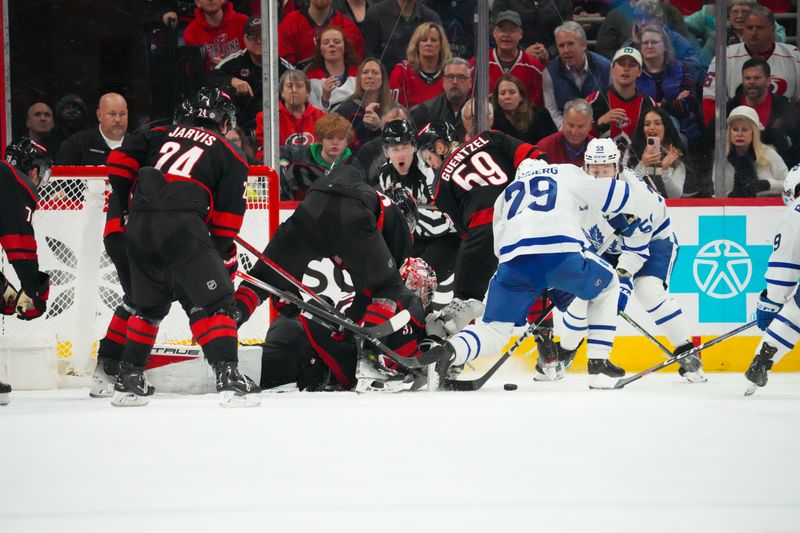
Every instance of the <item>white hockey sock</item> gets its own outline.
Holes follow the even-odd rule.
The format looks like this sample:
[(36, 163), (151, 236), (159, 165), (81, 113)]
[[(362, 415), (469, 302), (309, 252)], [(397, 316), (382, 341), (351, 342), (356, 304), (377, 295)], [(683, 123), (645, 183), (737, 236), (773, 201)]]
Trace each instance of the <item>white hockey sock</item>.
[(665, 288), (662, 280), (653, 276), (646, 276), (635, 279), (634, 284), (634, 295), (651, 316), (655, 323), (667, 337), (672, 345), (676, 347), (690, 341), (689, 328), (681, 309), (678, 304)]
[(616, 278), (600, 294), (588, 303), (586, 316), (588, 324), (587, 343), (587, 359), (608, 359), (612, 348), (616, 330), (617, 304), (619, 290)]
[(777, 351), (772, 359), (776, 363), (797, 344), (800, 339), (800, 309), (792, 298), (782, 309), (775, 318), (762, 336), (762, 340), (755, 352), (759, 353), (764, 342), (777, 349)]
[(561, 347), (567, 350), (573, 350), (577, 348), (581, 340), (587, 335), (588, 327), (586, 318), (587, 308), (587, 302), (576, 297), (571, 303), (566, 311), (562, 315), (560, 327), (556, 328), (560, 338)]
[(514, 327), (513, 323), (501, 322), (485, 322), (481, 321), (467, 327), (447, 341), (455, 348), (455, 360), (452, 365), (462, 365), (482, 355), (498, 355), (510, 338)]

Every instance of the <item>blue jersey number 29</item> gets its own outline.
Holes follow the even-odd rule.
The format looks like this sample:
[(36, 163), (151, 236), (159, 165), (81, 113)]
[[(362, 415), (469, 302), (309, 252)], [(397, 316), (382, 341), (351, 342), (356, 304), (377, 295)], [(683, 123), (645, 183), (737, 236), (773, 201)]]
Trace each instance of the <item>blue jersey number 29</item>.
[(533, 197), (533, 201), (526, 206), (528, 209), (545, 212), (551, 210), (555, 205), (557, 194), (557, 183), (551, 178), (544, 176), (537, 176), (526, 182), (522, 182), (514, 181), (504, 191), (506, 201), (514, 197), (509, 211), (508, 218), (512, 218), (517, 214), (521, 204), (526, 194), (524, 189), (527, 182), (528, 189), (527, 194)]

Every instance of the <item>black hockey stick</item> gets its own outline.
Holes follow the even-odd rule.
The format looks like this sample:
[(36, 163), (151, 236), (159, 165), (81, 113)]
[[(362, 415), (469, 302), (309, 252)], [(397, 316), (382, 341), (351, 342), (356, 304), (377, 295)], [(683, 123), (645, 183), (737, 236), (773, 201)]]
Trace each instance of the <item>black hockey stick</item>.
[(675, 355), (667, 347), (652, 335), (623, 311), (620, 311), (618, 314), (626, 321), (632, 326), (640, 333), (657, 346), (668, 358), (672, 358)]
[(713, 339), (677, 356), (675, 356), (655, 366), (629, 377), (619, 379), (612, 389), (621, 389), (630, 383), (638, 380), (645, 376), (667, 367), (688, 357), (694, 356), (700, 351), (711, 347), (750, 328), (756, 324), (756, 321), (751, 321), (720, 336)]
[(410, 313), (406, 310), (401, 311), (383, 323), (370, 327), (363, 327), (356, 324), (338, 311), (333, 312), (318, 307), (307, 302), (292, 293), (275, 288), (259, 279), (238, 270), (235, 274), (242, 279), (266, 291), (276, 297), (281, 298), (301, 309), (305, 316), (311, 316), (311, 318), (335, 331), (342, 328), (367, 341), (398, 364), (409, 369), (418, 369), (422, 368), (430, 363), (421, 358), (400, 356), (379, 340), (397, 331), (410, 321)]
[[(443, 382), (443, 388), (447, 390), (464, 391), (470, 391), (479, 390), (505, 362), (522, 343), (529, 337), (534, 334), (536, 329), (554, 309), (555, 305), (551, 302), (539, 317), (535, 323), (530, 324), (526, 330), (514, 344), (501, 356), (483, 376), (473, 380), (459, 380), (445, 379)], [(599, 258), (609, 248), (622, 231), (617, 229), (603, 244), (595, 253)]]

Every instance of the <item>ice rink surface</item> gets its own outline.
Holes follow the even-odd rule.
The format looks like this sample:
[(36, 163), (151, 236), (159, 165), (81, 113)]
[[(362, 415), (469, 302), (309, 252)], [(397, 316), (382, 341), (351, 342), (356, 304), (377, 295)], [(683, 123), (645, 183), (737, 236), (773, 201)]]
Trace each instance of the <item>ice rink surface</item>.
[[(156, 396), (147, 408), (113, 409), (107, 400), (89, 400), (86, 389), (13, 393), (11, 405), (0, 409), (0, 532), (103, 532), (366, 531), (503, 532), (507, 531), (642, 532), (800, 532), (800, 374), (776, 374), (752, 398), (743, 398), (744, 379), (742, 375), (712, 374), (707, 385), (684, 385), (675, 374), (650, 376), (617, 391), (589, 391), (586, 375), (570, 375), (560, 383), (534, 383), (529, 375), (510, 369), (477, 392), (357, 396), (353, 393), (265, 393), (260, 409), (221, 409), (214, 396)], [(504, 381), (520, 384), (516, 392), (503, 391)]]

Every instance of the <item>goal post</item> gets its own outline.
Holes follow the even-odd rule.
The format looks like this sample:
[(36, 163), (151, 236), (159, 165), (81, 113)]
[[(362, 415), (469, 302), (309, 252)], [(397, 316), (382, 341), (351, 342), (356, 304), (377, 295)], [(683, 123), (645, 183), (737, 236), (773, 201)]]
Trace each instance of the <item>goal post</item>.
[[(50, 275), (51, 287), (46, 315), (32, 321), (23, 321), (11, 316), (0, 316), (0, 335), (3, 349), (14, 351), (15, 346), (27, 351), (32, 346), (44, 346), (56, 354), (59, 373), (84, 376), (93, 371), (98, 342), (104, 335), (114, 310), (122, 300), (122, 290), (114, 267), (103, 247), (103, 237), (110, 186), (107, 167), (53, 166), (51, 182), (40, 191), (39, 207), (33, 217), (40, 268)], [(279, 179), (274, 169), (264, 166), (251, 166), (248, 173), (247, 204), (241, 235), (256, 246), (263, 248), (279, 224)], [(193, 341), (188, 320), (177, 301), (161, 325), (157, 342), (189, 344)], [(269, 306), (261, 306), (254, 317), (239, 330), (242, 343), (263, 342), (269, 320)], [(19, 282), (4, 253), (0, 254), (0, 268), (17, 287)], [(251, 257), (240, 249), (240, 267), (246, 269), (253, 265)]]

